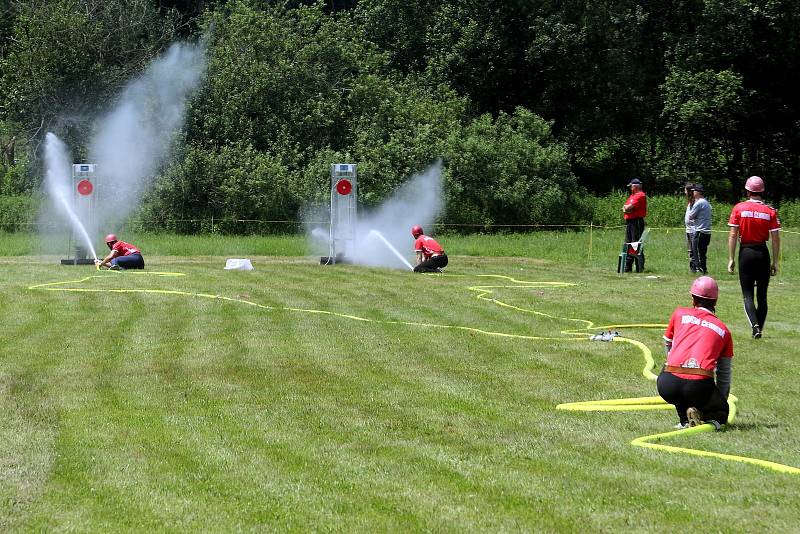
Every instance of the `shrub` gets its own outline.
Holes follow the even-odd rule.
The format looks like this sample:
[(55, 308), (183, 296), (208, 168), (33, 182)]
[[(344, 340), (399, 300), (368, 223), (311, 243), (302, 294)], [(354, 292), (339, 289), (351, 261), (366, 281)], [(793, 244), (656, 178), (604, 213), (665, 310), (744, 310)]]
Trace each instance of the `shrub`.
[(39, 199), (36, 197), (21, 195), (0, 195), (0, 231), (8, 232), (27, 231), (32, 231), (39, 205)]

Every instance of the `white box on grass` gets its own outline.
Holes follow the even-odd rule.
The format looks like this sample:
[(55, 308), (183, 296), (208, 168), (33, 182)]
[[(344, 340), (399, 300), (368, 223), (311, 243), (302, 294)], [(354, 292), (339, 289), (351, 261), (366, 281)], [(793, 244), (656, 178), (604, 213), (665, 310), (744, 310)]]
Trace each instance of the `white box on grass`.
[(230, 258), (226, 260), (225, 270), (241, 270), (248, 271), (253, 270), (253, 265), (249, 259)]

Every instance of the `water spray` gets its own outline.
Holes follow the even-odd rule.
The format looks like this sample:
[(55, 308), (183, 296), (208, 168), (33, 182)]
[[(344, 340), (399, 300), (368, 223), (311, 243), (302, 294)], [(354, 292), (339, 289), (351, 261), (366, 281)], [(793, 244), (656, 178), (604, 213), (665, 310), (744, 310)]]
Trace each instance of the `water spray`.
[[(331, 204), (330, 211), (331, 223), (328, 237), (329, 255), (321, 258), (322, 264), (347, 263), (379, 267), (413, 269), (408, 260), (398, 251), (411, 246), (409, 231), (414, 224), (428, 225), (434, 222), (443, 208), (442, 161), (437, 161), (421, 173), (413, 176), (399, 187), (378, 207), (370, 210), (356, 209), (357, 193), (356, 164), (333, 164), (331, 170)], [(316, 228), (310, 232), (309, 238), (312, 242), (321, 243), (322, 228)]]
[(78, 258), (77, 252), (74, 259), (61, 261), (65, 264), (93, 264), (97, 256), (92, 240), (84, 224), (78, 214), (78, 207), (75, 192), (84, 196), (92, 195), (93, 189), (91, 182), (83, 180), (79, 182), (75, 191), (71, 192), (70, 184), (71, 180), (69, 171), (72, 167), (66, 146), (57, 136), (49, 132), (46, 135), (45, 149), (46, 169), (45, 183), (49, 193), (56, 202), (56, 206), (68, 219), (73, 232), (92, 254), (92, 259)]
[(372, 229), (367, 236), (367, 240), (371, 236), (375, 236), (379, 238), (397, 258), (398, 258), (411, 270), (413, 270), (413, 267), (408, 261), (379, 231)]

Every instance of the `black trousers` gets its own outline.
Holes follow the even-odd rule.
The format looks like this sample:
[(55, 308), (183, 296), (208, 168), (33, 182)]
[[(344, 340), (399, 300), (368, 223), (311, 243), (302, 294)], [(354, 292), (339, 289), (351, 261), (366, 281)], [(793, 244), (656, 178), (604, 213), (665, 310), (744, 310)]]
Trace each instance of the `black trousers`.
[(442, 254), (438, 256), (433, 256), (428, 259), (423, 261), (419, 264), (414, 267), (414, 272), (437, 272), (438, 269), (446, 267), (448, 263), (448, 258), (446, 254)]
[[(629, 243), (638, 242), (645, 229), (645, 223), (644, 218), (626, 219), (625, 243)], [(636, 257), (629, 255), (626, 260), (625, 272), (630, 272)], [(638, 270), (644, 270), (644, 255), (643, 251), (640, 255)]]
[(687, 250), (689, 261), (689, 269), (692, 273), (696, 270), (695, 257), (694, 259), (693, 247), (694, 233), (690, 233), (686, 232), (687, 242)]
[(695, 407), (701, 411), (705, 421), (714, 420), (721, 424), (727, 424), (729, 408), (726, 400), (720, 392), (712, 378), (705, 378), (698, 380), (680, 378), (666, 371), (662, 371), (657, 378), (657, 387), (659, 395), (667, 402), (675, 406), (681, 423), (686, 424), (688, 421), (686, 412), (689, 407)]
[(740, 247), (739, 256), (739, 279), (744, 301), (745, 312), (752, 327), (756, 325), (763, 329), (768, 310), (767, 297), (767, 292), (770, 279), (770, 270), (771, 266), (769, 252), (765, 243), (758, 245), (746, 245)]
[(143, 258), (140, 254), (132, 254), (125, 256), (120, 256), (113, 259), (110, 263), (113, 265), (117, 265), (124, 269), (144, 269), (145, 266)]
[(702, 271), (705, 275), (707, 272), (707, 252), (711, 237), (710, 233), (695, 232), (692, 236), (691, 246), (692, 260), (689, 264), (694, 263), (694, 271)]

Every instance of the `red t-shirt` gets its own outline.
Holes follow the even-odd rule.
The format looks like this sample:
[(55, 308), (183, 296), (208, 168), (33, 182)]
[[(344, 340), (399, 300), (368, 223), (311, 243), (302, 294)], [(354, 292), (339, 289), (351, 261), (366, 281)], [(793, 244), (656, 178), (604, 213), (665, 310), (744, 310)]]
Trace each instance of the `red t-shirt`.
[(739, 228), (740, 240), (743, 245), (760, 244), (764, 243), (768, 240), (770, 232), (775, 231), (779, 231), (781, 225), (776, 210), (760, 201), (751, 199), (737, 204), (733, 208), (727, 225)]
[(642, 191), (637, 191), (629, 196), (625, 204), (630, 204), (634, 207), (631, 212), (623, 214), (625, 220), (631, 219), (644, 218), (647, 214), (647, 202), (645, 193)]
[(421, 252), (426, 260), (433, 256), (444, 254), (444, 250), (437, 241), (430, 237), (421, 234), (415, 241), (415, 252)]
[(111, 249), (118, 252), (120, 256), (125, 256), (133, 254), (140, 254), (140, 251), (134, 246), (128, 243), (121, 241), (116, 241)]
[[(716, 369), (718, 359), (722, 357), (733, 358), (733, 345), (730, 332), (724, 323), (717, 318), (714, 314), (705, 308), (681, 307), (674, 311), (664, 335), (664, 340), (672, 342), (672, 347), (667, 358), (667, 364), (673, 366), (705, 369), (712, 372)], [(675, 373), (677, 377), (694, 380), (705, 379), (705, 376)]]

